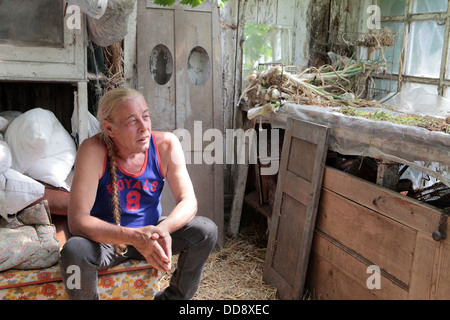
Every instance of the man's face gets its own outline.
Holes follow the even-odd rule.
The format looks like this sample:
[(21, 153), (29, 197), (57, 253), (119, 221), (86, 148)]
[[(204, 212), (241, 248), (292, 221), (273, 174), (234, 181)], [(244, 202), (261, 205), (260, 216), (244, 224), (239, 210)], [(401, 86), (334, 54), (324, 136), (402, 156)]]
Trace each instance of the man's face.
[(151, 133), (151, 122), (147, 105), (145, 101), (141, 96), (137, 98), (133, 98), (123, 101), (116, 106), (113, 123), (106, 121), (105, 126), (110, 136), (113, 140), (120, 153), (135, 153), (142, 152), (148, 149)]

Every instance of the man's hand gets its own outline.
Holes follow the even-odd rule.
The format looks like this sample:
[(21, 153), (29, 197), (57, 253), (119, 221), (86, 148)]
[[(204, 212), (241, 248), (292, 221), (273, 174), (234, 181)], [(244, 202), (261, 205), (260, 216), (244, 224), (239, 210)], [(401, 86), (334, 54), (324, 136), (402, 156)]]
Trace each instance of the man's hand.
[(145, 258), (149, 264), (160, 271), (167, 272), (171, 270), (171, 263), (172, 253), (171, 248), (172, 242), (170, 234), (161, 229), (156, 226), (148, 226), (136, 229), (140, 236), (140, 240), (133, 244), (133, 245)]

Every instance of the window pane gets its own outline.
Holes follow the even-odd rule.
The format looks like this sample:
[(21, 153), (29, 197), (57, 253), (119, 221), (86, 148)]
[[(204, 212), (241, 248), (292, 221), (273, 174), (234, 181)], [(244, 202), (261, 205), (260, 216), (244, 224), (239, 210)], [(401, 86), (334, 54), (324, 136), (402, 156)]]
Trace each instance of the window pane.
[(443, 117), (447, 117), (450, 103), (450, 101), (438, 95), (438, 86), (434, 85), (415, 83), (405, 83), (403, 86), (402, 91), (404, 95), (401, 100), (401, 107), (405, 110), (407, 110), (412, 113)]
[(402, 91), (405, 91), (417, 89), (421, 88), (429, 94), (434, 95), (438, 95), (438, 86), (434, 85), (426, 84), (419, 83), (405, 82), (402, 87)]
[(397, 83), (399, 83), (395, 80), (379, 79), (375, 79), (374, 83), (374, 87), (372, 90), (372, 99), (374, 99), (380, 101), (384, 101), (384, 99), (388, 97), (391, 93), (393, 93), (397, 92)]
[(405, 4), (406, 0), (394, 0), (396, 1), (388, 0), (380, 0), (380, 6), (381, 16), (383, 16), (404, 15), (405, 11)]
[(23, 0), (19, 1), (13, 0), (0, 0), (0, 44), (12, 44), (18, 46), (35, 46), (62, 47), (64, 43), (63, 2), (51, 0), (42, 0), (38, 1), (32, 0)]
[(411, 31), (408, 44), (407, 46), (405, 64), (405, 73), (408, 75), (428, 77), (439, 78), (442, 56), (444, 37), (444, 26), (440, 26), (436, 21), (422, 21), (420, 22), (411, 22)]
[[(390, 47), (383, 47), (383, 53), (385, 58), (387, 62), (386, 72), (392, 74), (398, 74), (400, 65), (400, 56), (403, 38), (403, 34), (404, 23), (382, 23), (382, 28), (385, 27), (389, 28), (392, 32), (394, 36), (394, 46)], [(374, 57), (375, 58), (381, 54), (378, 50)]]
[(262, 24), (246, 23), (244, 30), (243, 59), (243, 77), (245, 78), (252, 71), (258, 69), (259, 64), (270, 63), (276, 63), (291, 64), (291, 53), (292, 49), (291, 38), (291, 28), (278, 25), (268, 25)]
[(413, 0), (411, 13), (425, 13), (438, 12), (447, 11), (448, 1), (449, 0)]

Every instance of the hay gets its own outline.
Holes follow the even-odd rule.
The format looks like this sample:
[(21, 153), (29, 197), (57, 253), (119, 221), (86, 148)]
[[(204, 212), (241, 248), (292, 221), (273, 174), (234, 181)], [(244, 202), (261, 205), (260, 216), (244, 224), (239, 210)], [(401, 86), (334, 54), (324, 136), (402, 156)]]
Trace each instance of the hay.
[(107, 47), (103, 47), (103, 51), (105, 60), (105, 67), (106, 79), (103, 83), (105, 93), (115, 88), (121, 87), (125, 83), (124, 68), (124, 52), (122, 46), (122, 41), (120, 41), (111, 45)]
[[(227, 235), (224, 246), (221, 250), (212, 253), (207, 262), (204, 269), (201, 282), (196, 294), (192, 300), (276, 300), (276, 289), (265, 282), (263, 278), (263, 274), (267, 236), (265, 230), (257, 229), (255, 222), (249, 227), (241, 227), (241, 232), (237, 238)], [(164, 275), (160, 282), (160, 288), (162, 289), (168, 286), (173, 271), (176, 267), (176, 257), (174, 257), (172, 272)]]
[(395, 44), (393, 32), (387, 27), (384, 27), (383, 29), (365, 33), (362, 37), (355, 42), (356, 46), (371, 47), (378, 47), (376, 48), (393, 46)]

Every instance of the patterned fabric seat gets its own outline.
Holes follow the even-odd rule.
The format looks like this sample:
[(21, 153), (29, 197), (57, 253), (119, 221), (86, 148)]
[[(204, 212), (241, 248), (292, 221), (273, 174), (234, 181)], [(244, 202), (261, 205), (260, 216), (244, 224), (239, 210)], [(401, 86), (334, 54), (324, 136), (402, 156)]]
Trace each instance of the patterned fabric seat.
[[(99, 272), (98, 289), (101, 300), (152, 300), (154, 296), (159, 289), (160, 272), (153, 268), (146, 261), (132, 260), (128, 260), (116, 266)], [(16, 270), (12, 269), (6, 270), (0, 273), (0, 300), (66, 300), (68, 297), (60, 274), (59, 263), (48, 268), (28, 270)]]

